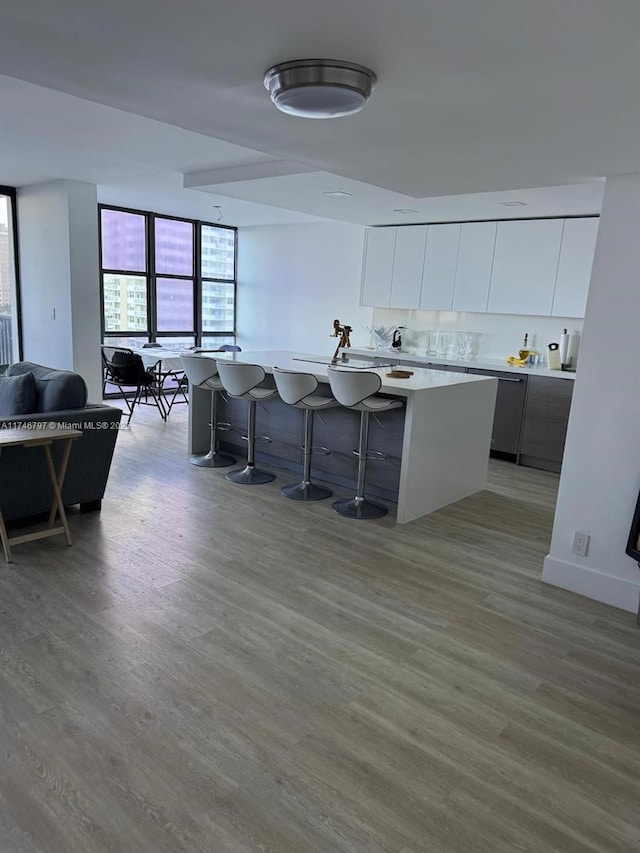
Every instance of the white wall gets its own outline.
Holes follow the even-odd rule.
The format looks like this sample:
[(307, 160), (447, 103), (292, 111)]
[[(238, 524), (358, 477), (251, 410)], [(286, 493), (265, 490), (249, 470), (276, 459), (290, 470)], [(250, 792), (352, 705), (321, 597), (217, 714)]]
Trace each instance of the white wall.
[(54, 181), (19, 189), (17, 202), (20, 246), (21, 299), (24, 353), (25, 360), (78, 372), (85, 378), (91, 401), (101, 400), (100, 325), (100, 306), (98, 254), (97, 198), (95, 185), (73, 181)]
[[(47, 184), (22, 188), (18, 192), (17, 211), (20, 245), (21, 300), (24, 356), (25, 360), (71, 370), (73, 362), (71, 323), (71, 309), (68, 205), (65, 182), (52, 182)], [(55, 307), (56, 319), (52, 319)]]
[(478, 358), (505, 359), (512, 354), (516, 356), (523, 343), (524, 334), (528, 333), (528, 347), (545, 353), (549, 343), (560, 341), (560, 337), (565, 327), (571, 333), (582, 333), (583, 319), (569, 318), (456, 312), (389, 309), (374, 309), (374, 321), (375, 325), (392, 326), (405, 325), (407, 329), (403, 336), (403, 347), (424, 355), (426, 350), (426, 330), (439, 330), (474, 332), (478, 334)]
[[(638, 391), (638, 320), (640, 313), (640, 175), (607, 179), (601, 216), (582, 340), (579, 370), (576, 377), (550, 552), (545, 561), (543, 577), (546, 581), (630, 611), (637, 610), (640, 579), (638, 567), (624, 552), (640, 483), (640, 395)], [(576, 530), (589, 532), (592, 538), (588, 557), (581, 558), (571, 554), (573, 535)]]
[(372, 323), (372, 309), (358, 306), (364, 241), (364, 226), (340, 223), (322, 223), (318, 224), (240, 228), (238, 240), (238, 343), (244, 350), (285, 349), (331, 355), (337, 343), (337, 339), (330, 337), (334, 318), (353, 327), (352, 346), (368, 346), (369, 334), (363, 327)]

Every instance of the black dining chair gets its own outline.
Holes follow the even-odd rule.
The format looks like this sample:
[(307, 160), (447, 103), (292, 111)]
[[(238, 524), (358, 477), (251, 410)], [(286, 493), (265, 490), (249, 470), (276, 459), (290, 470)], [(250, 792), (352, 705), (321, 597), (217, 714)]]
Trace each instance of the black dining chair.
[[(145, 368), (144, 364), (140, 355), (129, 348), (104, 345), (101, 348), (104, 371), (103, 390), (109, 384), (116, 386), (119, 390), (127, 407), (128, 413), (127, 424), (129, 424), (135, 406), (142, 404), (156, 406), (163, 420), (166, 420), (167, 414), (163, 401), (158, 392), (157, 375), (152, 369)], [(134, 395), (132, 401), (129, 396), (133, 389)], [(148, 400), (151, 395), (152, 401)]]

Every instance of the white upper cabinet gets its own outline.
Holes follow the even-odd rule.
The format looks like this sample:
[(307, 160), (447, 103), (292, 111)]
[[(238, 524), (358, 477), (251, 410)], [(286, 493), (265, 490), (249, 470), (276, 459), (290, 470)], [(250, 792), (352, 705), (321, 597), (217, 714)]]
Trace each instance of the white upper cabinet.
[(592, 267), (599, 221), (598, 217), (565, 219), (552, 312), (553, 316), (568, 317), (584, 317)]
[(453, 311), (486, 312), (488, 303), (497, 227), (497, 222), (464, 223), (461, 227), (453, 299)]
[(372, 227), (366, 230), (360, 304), (380, 308), (410, 309), (571, 317), (584, 317), (599, 220), (597, 216), (568, 218), (498, 221), (428, 225)]
[(551, 315), (556, 280), (564, 220), (560, 219), (505, 221), (498, 222), (488, 307), (488, 311), (493, 313)]
[(422, 285), (419, 307), (426, 310), (452, 310), (457, 258), (461, 227), (459, 223), (454, 224), (432, 225), (428, 226)]
[(427, 226), (416, 225), (397, 228), (391, 287), (390, 308), (396, 308), (415, 309), (419, 306), (423, 272), (426, 240), (427, 236)]
[(365, 239), (364, 257), (360, 304), (364, 306), (383, 307), (389, 307), (390, 303), (396, 232), (396, 227), (367, 228)]

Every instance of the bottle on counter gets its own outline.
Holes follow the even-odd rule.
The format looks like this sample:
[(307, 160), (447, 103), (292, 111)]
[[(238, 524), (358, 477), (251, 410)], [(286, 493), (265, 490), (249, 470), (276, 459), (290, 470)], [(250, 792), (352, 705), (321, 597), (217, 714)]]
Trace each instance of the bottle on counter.
[(519, 352), (519, 358), (526, 361), (529, 357), (531, 353), (528, 342), (529, 338), (528, 333), (525, 333), (523, 341), (523, 345)]

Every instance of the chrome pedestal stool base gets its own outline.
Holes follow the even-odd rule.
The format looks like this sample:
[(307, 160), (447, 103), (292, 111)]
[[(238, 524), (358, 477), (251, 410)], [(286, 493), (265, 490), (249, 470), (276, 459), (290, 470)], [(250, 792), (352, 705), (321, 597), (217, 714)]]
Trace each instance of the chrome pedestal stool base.
[(221, 453), (209, 451), (206, 455), (198, 455), (190, 457), (190, 463), (196, 466), (206, 468), (215, 468), (228, 467), (238, 462), (235, 458)]
[(316, 501), (323, 500), (332, 496), (333, 492), (329, 489), (307, 482), (287, 485), (281, 488), (281, 494), (286, 497), (294, 500), (303, 501)]
[(227, 473), (226, 477), (228, 480), (237, 484), (248, 485), (255, 485), (268, 483), (275, 479), (275, 475), (257, 469), (252, 465), (248, 465), (243, 469), (238, 469)]
[(357, 498), (347, 498), (336, 501), (332, 503), (333, 510), (340, 515), (351, 518), (358, 519), (376, 519), (385, 516), (388, 512), (387, 508), (368, 499), (355, 497)]

